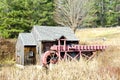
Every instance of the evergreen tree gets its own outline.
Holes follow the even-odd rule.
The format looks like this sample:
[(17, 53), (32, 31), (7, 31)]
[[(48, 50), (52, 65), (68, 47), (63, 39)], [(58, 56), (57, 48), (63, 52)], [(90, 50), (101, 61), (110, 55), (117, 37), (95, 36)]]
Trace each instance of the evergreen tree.
[(21, 32), (29, 32), (31, 29), (33, 25), (55, 25), (55, 22), (53, 20), (53, 9), (54, 11), (53, 1), (51, 0), (0, 0), (0, 32), (2, 36), (8, 38), (8, 37), (11, 38), (17, 37), (18, 33)]
[(119, 25), (119, 19), (118, 21), (120, 13), (120, 12), (116, 10), (118, 5), (120, 4), (120, 1), (118, 0), (97, 0), (96, 5), (97, 14), (96, 12), (97, 16), (97, 19), (98, 17), (97, 21), (96, 21), (99, 26), (106, 27)]

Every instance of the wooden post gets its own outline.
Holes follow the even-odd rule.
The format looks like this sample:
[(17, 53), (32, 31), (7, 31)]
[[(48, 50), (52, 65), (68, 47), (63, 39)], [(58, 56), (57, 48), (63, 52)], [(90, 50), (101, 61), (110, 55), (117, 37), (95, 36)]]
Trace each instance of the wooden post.
[(65, 54), (67, 54), (66, 45), (66, 39), (64, 39), (64, 47), (65, 55), (64, 53), (64, 58), (65, 60), (67, 55)]
[(82, 57), (81, 50), (79, 51), (80, 57), (81, 58)]
[(96, 53), (97, 52), (91, 52), (93, 53), (92, 56), (89, 57), (88, 61), (95, 57)]
[(42, 64), (41, 59), (42, 50), (41, 45), (42, 47), (42, 42), (39, 42), (37, 48), (38, 51), (35, 52), (37, 52), (36, 55), (36, 64), (38, 65)]
[(60, 40), (58, 40), (58, 49), (59, 61), (61, 57), (60, 54)]
[(66, 40), (64, 38), (64, 51), (66, 51)]

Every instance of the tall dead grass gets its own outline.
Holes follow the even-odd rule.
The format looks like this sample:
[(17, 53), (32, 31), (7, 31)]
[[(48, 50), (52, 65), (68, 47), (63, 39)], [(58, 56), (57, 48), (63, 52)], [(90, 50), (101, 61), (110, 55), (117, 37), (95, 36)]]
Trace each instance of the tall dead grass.
[(119, 47), (113, 48), (115, 47), (109, 47), (106, 51), (102, 52), (97, 56), (90, 61), (86, 61), (85, 59), (81, 58), (80, 61), (65, 61), (67, 62), (62, 61), (55, 65), (53, 67), (51, 70), (47, 69), (37, 69), (35, 65), (27, 66), (23, 69), (18, 68), (14, 66), (10, 67), (2, 67), (1, 71), (0, 72), (0, 80), (119, 80), (120, 78), (120, 54), (116, 51), (120, 51)]

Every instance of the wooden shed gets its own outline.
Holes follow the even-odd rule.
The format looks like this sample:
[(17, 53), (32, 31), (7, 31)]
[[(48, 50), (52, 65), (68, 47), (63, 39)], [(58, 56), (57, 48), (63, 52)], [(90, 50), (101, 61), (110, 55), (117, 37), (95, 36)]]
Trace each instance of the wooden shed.
[[(61, 27), (55, 26), (57, 27), (49, 26), (34, 26), (32, 30), (31, 29), (31, 33), (20, 33), (18, 37), (18, 39), (16, 45), (16, 62), (19, 64), (25, 65), (34, 64), (41, 64), (41, 58), (44, 52), (50, 49), (50, 47), (56, 44), (58, 44), (58, 41), (56, 40), (65, 39), (67, 40), (67, 43), (65, 44), (73, 43), (78, 44), (78, 40), (79, 41), (75, 36), (74, 32), (68, 27)], [(62, 41), (61, 44), (62, 46)]]
[[(16, 62), (19, 64), (25, 65), (26, 64), (36, 64), (36, 57), (35, 59), (36, 53), (36, 43), (32, 34), (30, 33), (20, 33), (18, 37), (18, 39), (16, 45)], [(30, 57), (29, 54), (30, 51), (33, 51), (33, 57), (29, 58)]]

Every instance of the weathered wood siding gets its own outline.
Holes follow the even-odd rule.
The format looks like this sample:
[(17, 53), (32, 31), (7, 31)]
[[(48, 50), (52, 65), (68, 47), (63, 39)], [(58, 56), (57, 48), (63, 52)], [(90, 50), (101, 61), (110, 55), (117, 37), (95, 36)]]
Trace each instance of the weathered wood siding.
[(42, 42), (42, 46), (41, 50), (42, 48), (42, 53), (46, 52), (46, 51), (50, 50), (50, 47), (54, 45), (53, 44), (56, 42), (52, 41), (46, 41)]
[(41, 46), (42, 48), (41, 42), (38, 42), (36, 48), (36, 59), (37, 63), (36, 64), (40, 65), (41, 63), (41, 53), (42, 55), (41, 50)]
[(24, 46), (20, 37), (19, 35), (16, 45), (16, 63), (24, 65)]

